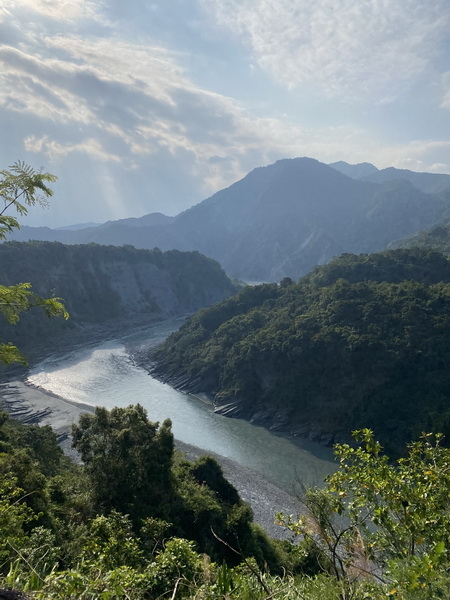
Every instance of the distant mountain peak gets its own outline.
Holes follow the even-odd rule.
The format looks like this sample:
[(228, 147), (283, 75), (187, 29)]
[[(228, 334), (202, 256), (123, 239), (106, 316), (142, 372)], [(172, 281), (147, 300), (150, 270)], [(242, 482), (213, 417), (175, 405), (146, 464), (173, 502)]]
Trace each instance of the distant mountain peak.
[(351, 164), (344, 161), (337, 161), (339, 162), (330, 163), (329, 166), (342, 173), (355, 179), (359, 179), (370, 175), (378, 171), (378, 168), (373, 165), (373, 164), (366, 162), (355, 164)]
[(416, 188), (426, 193), (437, 193), (450, 188), (450, 175), (446, 174), (423, 172), (417, 172), (406, 169), (398, 169), (393, 167), (389, 167), (364, 176), (360, 179), (376, 183), (381, 183), (392, 180), (401, 180), (408, 181)]
[(101, 223), (93, 222), (87, 222), (85, 223), (75, 224), (71, 225), (63, 226), (55, 228), (57, 230), (63, 230), (74, 231), (87, 228), (98, 227), (102, 224)]

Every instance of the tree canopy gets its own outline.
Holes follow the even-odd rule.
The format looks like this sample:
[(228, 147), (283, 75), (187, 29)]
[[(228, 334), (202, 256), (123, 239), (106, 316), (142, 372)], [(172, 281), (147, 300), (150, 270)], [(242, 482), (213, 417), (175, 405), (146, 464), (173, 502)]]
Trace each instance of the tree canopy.
[[(79, 426), (78, 450), (82, 450), (86, 465), (75, 465), (63, 456), (50, 429), (21, 425), (0, 413), (0, 587), (13, 587), (38, 600), (140, 600), (166, 597), (195, 600), (426, 600), (449, 597), (450, 588), (448, 539), (450, 535), (449, 503), (450, 449), (443, 447), (441, 435), (427, 434), (409, 445), (404, 457), (394, 462), (388, 458), (370, 430), (355, 431), (356, 443), (336, 445), (337, 471), (328, 477), (323, 488), (304, 490), (304, 509), (300, 515), (277, 515), (277, 520), (293, 537), (285, 542), (269, 541), (251, 522), (251, 512), (224, 477), (218, 464), (208, 456), (192, 464), (171, 451), (170, 426), (166, 423), (166, 440), (157, 447), (158, 426), (149, 421), (142, 407), (129, 407), (115, 411), (100, 410)], [(147, 496), (150, 488), (138, 485), (142, 477), (138, 456), (144, 460), (144, 471), (160, 486), (157, 471), (170, 455), (170, 493), (158, 507)], [(116, 492), (127, 480), (129, 493), (122, 499)], [(104, 466), (111, 478), (96, 480)], [(147, 512), (138, 519), (136, 510), (145, 506)], [(144, 455), (150, 444), (151, 465)], [(102, 495), (98, 487), (104, 482), (108, 488)], [(26, 598), (21, 593), (9, 594), (5, 597)], [(131, 442), (139, 447), (131, 452)]]
[(85, 414), (80, 417), (79, 424), (73, 426), (73, 446), (79, 451), (90, 479), (95, 503), (99, 510), (109, 512), (113, 509), (128, 515), (136, 522), (148, 515), (160, 516), (157, 511), (170, 502), (170, 497), (173, 492), (171, 472), (174, 448), (170, 419), (160, 425), (149, 421), (145, 410), (140, 404), (126, 408), (114, 408), (110, 411), (100, 407), (96, 408), (95, 414)]

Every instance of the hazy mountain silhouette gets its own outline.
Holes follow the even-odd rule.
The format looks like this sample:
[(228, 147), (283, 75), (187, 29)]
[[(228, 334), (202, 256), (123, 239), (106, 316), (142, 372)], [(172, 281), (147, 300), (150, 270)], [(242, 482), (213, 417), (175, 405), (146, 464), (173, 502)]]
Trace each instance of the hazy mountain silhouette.
[(424, 192), (431, 193), (439, 192), (450, 188), (450, 175), (424, 172), (416, 172), (405, 169), (398, 169), (391, 167), (379, 170), (375, 166), (368, 163), (362, 163), (353, 165), (342, 161), (328, 165), (353, 178), (378, 183), (382, 183), (393, 180), (403, 180), (408, 181), (418, 189)]
[[(111, 221), (100, 226), (76, 231), (66, 231), (24, 227), (8, 239), (28, 240), (33, 239), (59, 241), (70, 243), (131, 244), (138, 248), (197, 250), (219, 261), (228, 273), (246, 280), (273, 281), (288, 276), (296, 278), (310, 270), (315, 264), (322, 264), (343, 252), (370, 252), (383, 249), (391, 242), (431, 226), (439, 220), (450, 207), (450, 199), (443, 194), (426, 193), (415, 185), (415, 181), (425, 182), (423, 175), (429, 175), (436, 189), (441, 189), (450, 176), (407, 172), (415, 176), (413, 182), (397, 177), (399, 169), (377, 171), (375, 166), (365, 163), (345, 167), (346, 163), (336, 163), (340, 169), (319, 162), (310, 158), (283, 159), (269, 166), (255, 169), (241, 180), (175, 217), (153, 213), (144, 217)], [(343, 166), (348, 172), (371, 173), (362, 179), (351, 177), (340, 172)], [(375, 182), (366, 180), (379, 176), (387, 181)]]
[(330, 163), (329, 166), (352, 178), (359, 179), (364, 177), (369, 176), (378, 171), (377, 167), (370, 163), (365, 162), (356, 164), (350, 164), (344, 161), (337, 161), (339, 162)]

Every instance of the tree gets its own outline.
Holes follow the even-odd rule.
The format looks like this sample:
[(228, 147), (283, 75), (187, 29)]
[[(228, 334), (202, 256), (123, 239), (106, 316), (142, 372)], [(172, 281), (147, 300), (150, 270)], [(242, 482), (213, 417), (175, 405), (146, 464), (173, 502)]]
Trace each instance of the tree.
[(96, 508), (108, 513), (114, 510), (130, 515), (134, 525), (139, 525), (141, 520), (149, 516), (165, 516), (160, 514), (171, 498), (172, 488), (172, 476), (171, 471), (174, 447), (170, 420), (165, 420), (161, 426), (148, 420), (146, 410), (140, 404), (123, 408), (114, 408), (110, 411), (100, 407), (96, 408), (95, 413), (81, 415), (79, 424), (73, 426), (73, 446), (79, 451), (92, 487)]
[[(27, 214), (28, 208), (37, 204), (47, 206), (47, 199), (52, 196), (54, 192), (46, 185), (57, 180), (56, 176), (38, 171), (20, 161), (10, 166), (8, 170), (0, 170), (0, 197), (5, 204), (0, 212), (0, 240), (5, 239), (7, 234), (20, 226), (15, 217), (5, 214), (9, 209), (15, 209), (19, 215), (23, 216)], [(40, 307), (48, 317), (57, 316), (67, 319), (68, 315), (60, 298), (56, 297), (43, 298), (31, 291), (30, 283), (20, 283), (10, 286), (0, 285), (0, 312), (8, 323), (15, 324), (19, 319), (21, 314), (34, 306)], [(26, 364), (25, 358), (13, 343), (0, 343), (0, 362), (8, 364), (19, 362)]]
[[(450, 449), (441, 446), (442, 434), (423, 434), (419, 440), (408, 444), (408, 454), (392, 464), (368, 428), (354, 432), (354, 437), (360, 444), (356, 447), (345, 444), (336, 444), (335, 449), (339, 464), (338, 470), (327, 478), (325, 488), (308, 490), (304, 499), (308, 512), (296, 519), (279, 515), (281, 521), (291, 531), (315, 544), (335, 577), (344, 583), (342, 598), (351, 598), (354, 591), (352, 585), (362, 578), (384, 583), (390, 595), (403, 598), (426, 598), (443, 597), (435, 594), (436, 586), (449, 586), (448, 572), (450, 561), (448, 542), (450, 535)], [(400, 595), (399, 589), (403, 590), (407, 595)]]

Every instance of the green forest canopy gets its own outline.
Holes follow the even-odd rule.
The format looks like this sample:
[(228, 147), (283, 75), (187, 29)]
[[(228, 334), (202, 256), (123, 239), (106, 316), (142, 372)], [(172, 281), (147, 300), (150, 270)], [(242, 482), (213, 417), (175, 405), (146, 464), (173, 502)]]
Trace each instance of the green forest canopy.
[(318, 267), (296, 284), (285, 279), (281, 284), (266, 284), (246, 288), (236, 295), (210, 308), (199, 311), (162, 345), (155, 353), (155, 373), (163, 377), (188, 380), (187, 389), (211, 393), (217, 405), (236, 404), (239, 415), (248, 418), (264, 413), (263, 424), (271, 426), (276, 419), (278, 429), (288, 432), (318, 430), (328, 434), (328, 439), (349, 439), (352, 429), (370, 427), (391, 452), (400, 453), (406, 442), (417, 437), (423, 431), (441, 431), (448, 437), (450, 433), (450, 370), (450, 264), (446, 257), (435, 251), (412, 249), (388, 251), (369, 255), (344, 255), (327, 265)]

